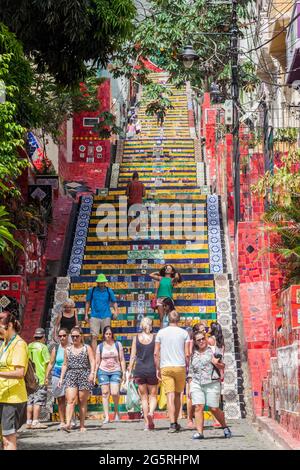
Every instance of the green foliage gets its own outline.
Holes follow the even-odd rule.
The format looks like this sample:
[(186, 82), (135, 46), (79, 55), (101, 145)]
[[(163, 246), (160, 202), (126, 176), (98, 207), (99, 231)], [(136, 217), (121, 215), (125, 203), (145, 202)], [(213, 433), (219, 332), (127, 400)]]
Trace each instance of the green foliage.
[(284, 142), (295, 143), (297, 142), (298, 134), (298, 129), (296, 128), (277, 128), (275, 132), (274, 141), (275, 142)]
[[(208, 80), (218, 83), (219, 76), (227, 65), (231, 56), (229, 31), (231, 22), (231, 6), (224, 4), (215, 5), (207, 0), (196, 0), (192, 2), (188, 0), (153, 0), (148, 2), (148, 14), (143, 18), (138, 20), (135, 31), (130, 40), (116, 55), (114, 65), (116, 74), (124, 73), (128, 76), (136, 75), (136, 79), (144, 83), (149, 80), (148, 73), (143, 67), (141, 58), (148, 57), (170, 74), (170, 79), (177, 87), (182, 85), (189, 79), (192, 86), (202, 89), (207, 86)], [(192, 44), (200, 59), (192, 68), (186, 69), (178, 56), (188, 43)], [(241, 1), (238, 8), (243, 12), (248, 1)]]
[(107, 111), (103, 112), (99, 115), (99, 122), (98, 124), (94, 126), (93, 130), (98, 133), (100, 139), (108, 139), (113, 135), (119, 135), (124, 136), (124, 134), (123, 129), (117, 126), (116, 125), (116, 117), (111, 113)]
[(18, 195), (18, 190), (15, 184), (16, 179), (20, 176), (23, 170), (27, 165), (27, 161), (19, 159), (18, 152), (18, 148), (24, 145), (24, 135), (25, 129), (15, 121), (17, 106), (12, 101), (18, 91), (17, 86), (7, 84), (10, 71), (10, 65), (13, 54), (0, 54), (0, 79), (6, 83), (6, 101), (0, 105), (0, 198), (3, 201), (8, 192)]
[(13, 247), (17, 247), (21, 249), (23, 248), (21, 244), (14, 238), (12, 231), (16, 229), (16, 228), (11, 222), (9, 218), (9, 214), (4, 206), (0, 206), (0, 254), (7, 252)]
[(286, 156), (282, 157), (283, 167), (275, 169), (274, 175), (267, 172), (252, 189), (253, 192), (264, 196), (271, 193), (272, 199), (272, 204), (270, 208), (264, 215), (264, 220), (267, 224), (267, 230), (278, 235), (278, 241), (272, 243), (268, 251), (281, 255), (278, 261), (279, 266), (285, 277), (284, 287), (300, 283), (300, 176), (299, 172), (300, 156), (300, 152), (291, 152)]
[(48, 73), (53, 76), (56, 82), (65, 85), (76, 84), (87, 77), (88, 70), (88, 62), (93, 62), (98, 65), (106, 65), (111, 55), (130, 34), (132, 30), (132, 23), (136, 13), (133, 0), (44, 0), (0, 0), (0, 20), (12, 31), (23, 44), (25, 53), (32, 58), (37, 65), (39, 73)]
[(279, 168), (275, 168), (274, 175), (268, 170), (260, 180), (250, 188), (255, 193), (260, 195), (266, 197), (269, 192), (272, 196), (272, 202), (285, 208), (290, 206), (293, 197), (300, 197), (300, 172), (296, 170), (295, 165), (299, 168), (300, 162), (300, 151), (293, 151), (286, 156), (282, 156), (282, 166)]

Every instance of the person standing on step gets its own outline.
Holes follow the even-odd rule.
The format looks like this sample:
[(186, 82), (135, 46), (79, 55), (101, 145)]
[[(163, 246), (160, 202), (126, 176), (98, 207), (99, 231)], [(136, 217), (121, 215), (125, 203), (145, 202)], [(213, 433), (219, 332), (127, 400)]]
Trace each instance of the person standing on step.
[(103, 333), (103, 342), (98, 345), (96, 355), (96, 365), (94, 377), (94, 382), (98, 376), (98, 381), (102, 391), (102, 400), (105, 417), (103, 424), (106, 424), (110, 422), (109, 415), (109, 398), (111, 394), (114, 404), (114, 421), (120, 421), (118, 409), (120, 392), (120, 384), (126, 380), (126, 366), (122, 344), (114, 339), (114, 335), (110, 326), (105, 326)]
[(111, 302), (113, 305), (114, 317), (116, 318), (118, 314), (118, 307), (115, 295), (112, 289), (106, 286), (108, 281), (104, 274), (99, 274), (96, 280), (97, 286), (89, 289), (86, 298), (85, 317), (85, 321), (88, 322), (88, 313), (91, 308), (90, 331), (92, 338), (92, 348), (95, 355), (97, 346), (97, 340), (100, 330), (102, 334), (105, 327), (110, 326), (112, 314), (110, 306)]
[(204, 439), (203, 431), (204, 423), (204, 411), (205, 405), (208, 406), (215, 417), (221, 425), (224, 431), (224, 438), (231, 438), (231, 432), (226, 423), (223, 411), (219, 408), (221, 388), (220, 385), (220, 371), (224, 369), (224, 364), (218, 354), (214, 354), (213, 350), (209, 346), (205, 334), (201, 332), (195, 332), (193, 335), (193, 350), (190, 362), (188, 377), (190, 384), (190, 394), (193, 406), (195, 406), (195, 420), (197, 432), (193, 434), (193, 439)]
[(181, 393), (184, 391), (186, 378), (186, 369), (189, 363), (189, 336), (186, 330), (177, 326), (180, 319), (180, 314), (173, 309), (169, 314), (169, 326), (160, 330), (156, 336), (154, 356), (157, 372), (157, 378), (162, 381), (167, 398), (167, 406), (170, 423), (169, 433), (179, 432), (181, 427), (178, 423), (178, 418), (181, 405)]
[(46, 374), (45, 385), (49, 385), (49, 377), (52, 370), (52, 377), (51, 381), (52, 385), (52, 394), (55, 399), (57, 399), (58, 405), (58, 409), (60, 420), (60, 430), (65, 426), (66, 408), (65, 394), (66, 394), (65, 388), (65, 384), (62, 384), (62, 387), (58, 387), (58, 383), (60, 379), (62, 366), (64, 361), (64, 354), (68, 344), (69, 331), (61, 327), (58, 333), (58, 337), (60, 344), (53, 347), (50, 357), (50, 361), (47, 368)]
[(148, 317), (144, 317), (140, 323), (141, 333), (134, 337), (132, 343), (130, 360), (128, 370), (130, 380), (132, 376), (132, 372), (135, 362), (134, 376), (134, 380), (137, 385), (141, 399), (144, 419), (145, 423), (145, 430), (153, 430), (155, 426), (153, 420), (155, 411), (157, 404), (158, 380), (156, 374), (156, 369), (154, 359), (155, 336), (152, 332), (153, 321)]
[(17, 450), (17, 431), (26, 421), (26, 407), (28, 398), (24, 379), (28, 366), (28, 348), (26, 343), (19, 335), (21, 328), (20, 323), (12, 313), (5, 311), (0, 313), (0, 336), (3, 342), (0, 348), (0, 423), (2, 431), (3, 447), (4, 450)]
[(70, 334), (70, 332), (74, 326), (79, 326), (78, 316), (74, 301), (71, 299), (67, 299), (62, 306), (62, 312), (58, 314), (57, 319), (56, 317), (54, 332), (53, 336), (55, 341), (60, 344), (59, 340), (58, 335), (60, 328), (65, 328)]
[[(132, 205), (138, 204), (142, 205), (143, 203), (143, 197), (145, 197), (146, 192), (145, 187), (143, 183), (139, 181), (139, 175), (137, 171), (134, 171), (132, 177), (132, 181), (129, 182), (126, 189), (126, 195), (128, 199), (128, 213)], [(129, 216), (128, 217), (128, 226), (133, 219), (133, 217)], [(141, 214), (137, 211), (137, 215)], [(137, 231), (139, 231), (139, 227), (137, 227)]]
[(46, 405), (47, 395), (47, 386), (45, 383), (47, 367), (50, 361), (50, 356), (48, 348), (45, 343), (45, 330), (42, 328), (36, 328), (34, 335), (34, 342), (30, 343), (28, 347), (29, 358), (31, 359), (35, 366), (35, 370), (39, 383), (39, 388), (32, 394), (28, 396), (27, 409), (27, 429), (46, 429), (48, 426), (40, 422), (40, 416), (41, 408)]
[(62, 429), (67, 432), (71, 432), (71, 423), (77, 401), (77, 399), (79, 404), (80, 432), (86, 431), (84, 424), (86, 415), (88, 398), (93, 387), (95, 366), (95, 358), (92, 348), (88, 345), (84, 345), (82, 333), (79, 327), (74, 327), (71, 331), (72, 345), (65, 348), (64, 355), (64, 361), (61, 370), (61, 375), (57, 387), (61, 389), (65, 383), (66, 391), (66, 425)]
[(169, 298), (169, 299), (173, 300), (173, 287), (177, 284), (182, 282), (182, 278), (180, 274), (172, 265), (167, 264), (158, 272), (150, 273), (150, 277), (156, 281), (159, 281), (159, 284), (156, 295), (157, 299), (156, 304), (161, 324), (161, 328), (163, 325), (163, 321), (164, 313), (163, 302), (165, 298)]

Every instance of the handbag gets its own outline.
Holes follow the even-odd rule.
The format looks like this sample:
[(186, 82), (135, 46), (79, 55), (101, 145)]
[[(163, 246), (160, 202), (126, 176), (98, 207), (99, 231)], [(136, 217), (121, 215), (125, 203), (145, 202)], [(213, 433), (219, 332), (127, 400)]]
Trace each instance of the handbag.
[(28, 396), (36, 392), (39, 386), (39, 382), (35, 372), (35, 366), (32, 360), (29, 357), (28, 361), (28, 365), (26, 373), (24, 377), (25, 384)]
[(155, 295), (151, 300), (151, 308), (154, 310), (156, 310), (157, 306), (157, 296)]

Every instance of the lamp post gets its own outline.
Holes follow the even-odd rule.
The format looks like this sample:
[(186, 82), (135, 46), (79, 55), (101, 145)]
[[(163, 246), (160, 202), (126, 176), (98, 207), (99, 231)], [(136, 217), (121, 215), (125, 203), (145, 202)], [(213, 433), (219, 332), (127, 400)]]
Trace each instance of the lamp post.
[[(232, 106), (232, 144), (233, 148), (232, 153), (233, 159), (232, 169), (234, 189), (234, 237), (236, 237), (238, 223), (240, 220), (240, 157), (239, 134), (239, 121), (240, 117), (239, 106), (239, 92), (238, 69), (238, 35), (237, 8), (238, 0), (233, 0), (230, 2), (223, 1), (211, 2), (215, 4), (232, 4), (232, 9), (231, 28), (230, 33), (225, 33), (230, 35), (231, 39), (230, 43), (231, 47), (231, 84)], [(185, 67), (189, 69), (193, 66), (195, 60), (199, 60), (199, 57), (190, 44), (189, 46), (184, 47), (183, 52), (178, 57), (182, 60)], [(217, 89), (211, 89), (211, 94), (217, 98)], [(202, 34), (209, 34), (208, 31)]]

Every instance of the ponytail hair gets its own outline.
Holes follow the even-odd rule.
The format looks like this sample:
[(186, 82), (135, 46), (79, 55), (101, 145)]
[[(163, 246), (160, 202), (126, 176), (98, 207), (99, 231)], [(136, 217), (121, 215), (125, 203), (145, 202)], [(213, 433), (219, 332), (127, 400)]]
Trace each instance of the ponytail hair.
[(14, 314), (8, 311), (4, 311), (0, 313), (0, 322), (3, 326), (8, 327), (10, 322), (12, 324), (12, 328), (14, 329), (17, 334), (20, 333), (22, 328), (20, 323), (17, 319)]

